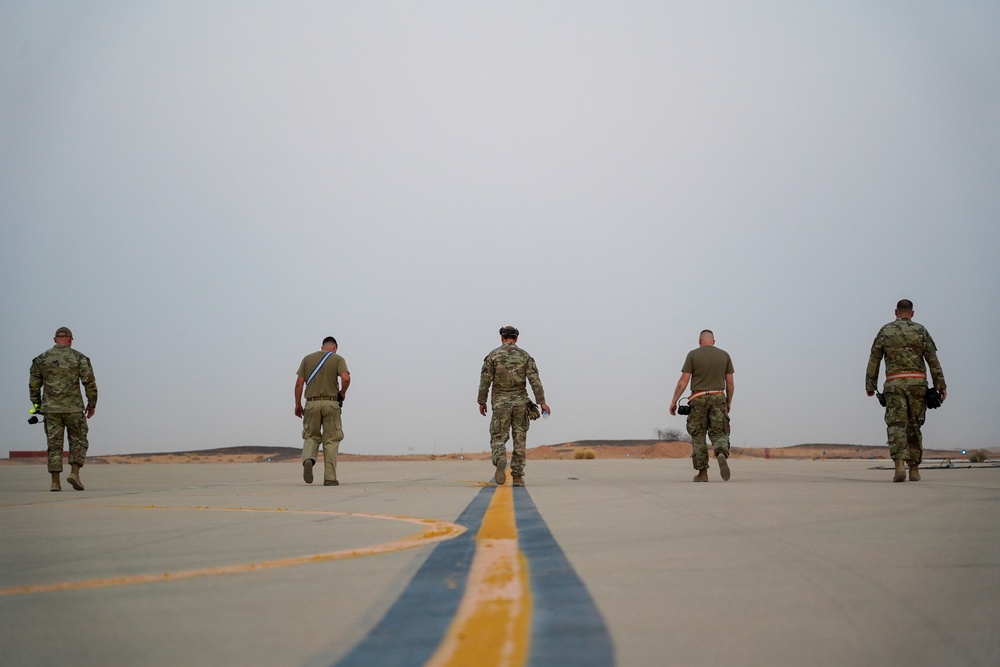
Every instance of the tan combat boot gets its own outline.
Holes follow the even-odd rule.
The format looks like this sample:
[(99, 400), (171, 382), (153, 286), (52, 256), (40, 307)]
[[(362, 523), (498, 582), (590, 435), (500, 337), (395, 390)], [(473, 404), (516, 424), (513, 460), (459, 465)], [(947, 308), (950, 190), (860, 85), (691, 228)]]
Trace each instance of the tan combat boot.
[(80, 491), (84, 490), (84, 486), (79, 476), (81, 466), (78, 464), (71, 464), (72, 470), (70, 474), (67, 478), (67, 480), (72, 487), (77, 490)]
[(707, 469), (700, 469), (697, 475), (693, 477), (693, 482), (708, 482), (709, 480), (708, 476)]
[(494, 480), (497, 485), (503, 485), (506, 480), (506, 476), (505, 472), (507, 464), (506, 458), (497, 461), (495, 473)]
[(716, 457), (720, 470), (721, 476), (724, 481), (728, 481), (731, 476), (731, 471), (728, 465), (726, 455), (723, 453), (719, 453)]
[(521, 486), (521, 487), (525, 486), (522, 476), (516, 475), (512, 475), (512, 482), (513, 486)]
[(901, 459), (894, 460), (895, 467), (894, 472), (893, 482), (906, 482), (906, 462)]
[(50, 492), (57, 492), (61, 491), (60, 472), (51, 472), (51, 481)]
[(915, 482), (920, 480), (921, 478), (919, 470), (919, 463), (914, 465), (910, 465), (909, 470), (909, 481)]

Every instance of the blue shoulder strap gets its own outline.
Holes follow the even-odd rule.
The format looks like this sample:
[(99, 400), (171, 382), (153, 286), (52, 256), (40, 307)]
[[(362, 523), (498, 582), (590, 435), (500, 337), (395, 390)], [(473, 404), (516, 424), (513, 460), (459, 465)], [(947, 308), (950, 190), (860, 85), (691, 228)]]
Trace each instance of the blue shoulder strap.
[(304, 383), (307, 385), (313, 380), (315, 376), (333, 352), (331, 351), (326, 353), (326, 354), (314, 369)]

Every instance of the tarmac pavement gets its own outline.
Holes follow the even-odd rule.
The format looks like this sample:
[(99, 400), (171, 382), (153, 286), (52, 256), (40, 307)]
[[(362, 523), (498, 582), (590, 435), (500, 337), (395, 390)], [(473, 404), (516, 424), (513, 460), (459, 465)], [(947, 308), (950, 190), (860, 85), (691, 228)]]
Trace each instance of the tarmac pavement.
[[(0, 661), (4, 665), (301, 665), (398, 664), (835, 665), (1000, 665), (1000, 467), (924, 469), (922, 482), (893, 484), (884, 461), (732, 460), (733, 480), (722, 482), (713, 463), (709, 484), (692, 484), (688, 459), (528, 461), (524, 490), (490, 486), (493, 470), (486, 461), (340, 462), (341, 486), (305, 485), (296, 463), (89, 465), (82, 469), (86, 490), (50, 493), (44, 465), (0, 465)], [(498, 639), (482, 633), (505, 627)]]

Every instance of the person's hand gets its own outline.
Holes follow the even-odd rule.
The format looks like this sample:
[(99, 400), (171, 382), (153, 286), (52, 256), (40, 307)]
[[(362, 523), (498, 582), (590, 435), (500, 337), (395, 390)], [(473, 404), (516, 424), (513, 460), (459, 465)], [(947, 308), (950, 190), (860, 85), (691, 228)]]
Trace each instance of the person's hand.
[(945, 389), (940, 391), (940, 392), (942, 403), (946, 400), (947, 394), (947, 390)]
[(87, 408), (85, 413), (86, 415), (87, 420), (88, 419), (92, 418), (95, 413), (95, 408), (90, 407), (92, 408)]
[(479, 404), (479, 411), (482, 416), (486, 416), (487, 414), (487, 406), (484, 404)]
[(866, 393), (868, 397), (870, 397), (874, 396), (875, 392), (872, 390), (866, 390)]
[(669, 409), (669, 414), (673, 416), (676, 416), (677, 412), (677, 405), (676, 403), (672, 403)]
[(296, 417), (301, 418), (303, 417), (303, 409), (301, 405), (297, 404), (294, 411)]
[(545, 403), (542, 403), (540, 407), (543, 413), (547, 413), (551, 416), (551, 410), (549, 406)]

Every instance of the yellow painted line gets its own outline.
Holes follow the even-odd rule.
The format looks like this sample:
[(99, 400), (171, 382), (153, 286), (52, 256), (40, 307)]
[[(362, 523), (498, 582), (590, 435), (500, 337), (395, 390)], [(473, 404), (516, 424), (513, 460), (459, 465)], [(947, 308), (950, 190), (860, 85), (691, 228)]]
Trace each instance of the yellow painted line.
[(234, 565), (168, 572), (24, 586), (0, 589), (0, 596), (8, 596), (59, 591), (66, 591), (181, 580), (209, 576), (233, 574), (289, 567), (382, 554), (413, 548), (454, 538), (466, 531), (464, 527), (450, 522), (414, 517), (315, 510), (292, 510), (280, 508), (231, 508), (156, 506), (75, 505), (70, 507), (88, 507), (122, 509), (155, 509), (299, 513), (333, 515), (408, 522), (423, 526), (423, 530), (391, 542), (361, 548)]
[(530, 639), (532, 603), (527, 559), (519, 549), (511, 486), (501, 486), (496, 489), (476, 537), (476, 550), (470, 568), (466, 590), (457, 612), (438, 650), (427, 663), (427, 667), (450, 667), (498, 665), (515, 667), (526, 664)]

